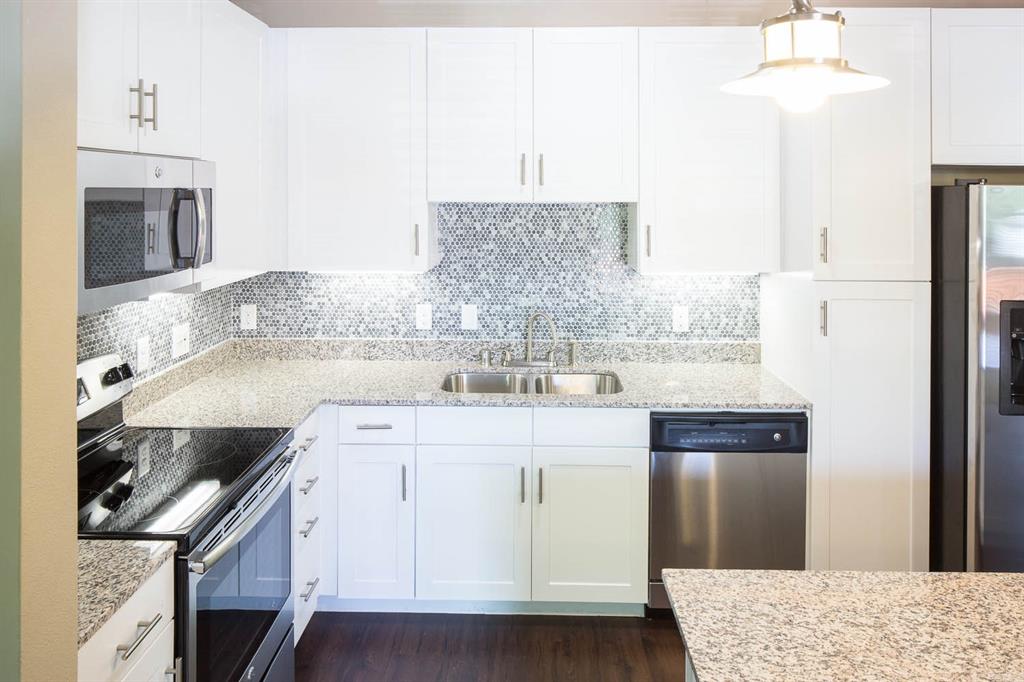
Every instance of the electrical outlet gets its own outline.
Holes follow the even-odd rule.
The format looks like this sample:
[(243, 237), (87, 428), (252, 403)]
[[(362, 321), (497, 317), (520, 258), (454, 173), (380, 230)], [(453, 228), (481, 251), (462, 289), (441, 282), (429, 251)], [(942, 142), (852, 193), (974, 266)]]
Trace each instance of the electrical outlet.
[(136, 475), (140, 478), (144, 476), (149, 472), (151, 463), (151, 443), (148, 437), (138, 443), (136, 454)]
[(178, 358), (190, 352), (190, 324), (186, 322), (172, 326), (172, 336), (171, 353), (172, 359)]
[(256, 305), (252, 304), (240, 305), (240, 329), (245, 330), (254, 330), (257, 326), (257, 312)]
[(475, 330), (479, 328), (478, 319), (478, 307), (474, 304), (463, 304), (461, 307), (461, 329), (466, 330)]
[(672, 322), (672, 331), (675, 333), (685, 333), (690, 331), (690, 322), (689, 307), (685, 305), (677, 305), (673, 307)]
[(176, 451), (185, 446), (191, 439), (191, 431), (187, 429), (176, 429), (172, 431), (172, 450)]
[(151, 365), (151, 350), (150, 337), (147, 335), (137, 339), (136, 346), (136, 357), (135, 368), (137, 372), (144, 372), (150, 369)]
[(415, 324), (417, 330), (428, 330), (432, 329), (432, 305), (428, 303), (420, 303), (415, 306)]

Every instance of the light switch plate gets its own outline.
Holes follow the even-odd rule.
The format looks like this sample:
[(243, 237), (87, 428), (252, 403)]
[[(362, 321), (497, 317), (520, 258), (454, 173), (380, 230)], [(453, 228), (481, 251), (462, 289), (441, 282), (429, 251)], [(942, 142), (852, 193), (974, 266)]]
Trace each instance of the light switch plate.
[(172, 431), (172, 450), (176, 451), (188, 444), (191, 438), (191, 431), (187, 429), (176, 429)]
[(421, 303), (416, 305), (415, 310), (415, 322), (417, 330), (428, 330), (432, 329), (432, 305), (428, 303)]
[(256, 305), (252, 304), (240, 305), (240, 329), (245, 330), (255, 330), (257, 326), (257, 312)]
[(675, 333), (685, 333), (690, 331), (690, 322), (689, 307), (686, 305), (677, 305), (673, 307), (672, 322), (672, 331)]
[(137, 339), (136, 346), (136, 357), (135, 368), (136, 372), (144, 372), (150, 369), (151, 365), (151, 348), (150, 337), (147, 335)]
[(190, 327), (187, 322), (172, 326), (172, 336), (171, 353), (172, 359), (178, 358), (190, 352)]
[(478, 317), (478, 307), (474, 304), (463, 304), (461, 307), (461, 329), (466, 330), (475, 330), (479, 328)]
[(136, 475), (140, 478), (144, 476), (149, 472), (151, 464), (151, 444), (148, 437), (138, 443), (136, 454)]

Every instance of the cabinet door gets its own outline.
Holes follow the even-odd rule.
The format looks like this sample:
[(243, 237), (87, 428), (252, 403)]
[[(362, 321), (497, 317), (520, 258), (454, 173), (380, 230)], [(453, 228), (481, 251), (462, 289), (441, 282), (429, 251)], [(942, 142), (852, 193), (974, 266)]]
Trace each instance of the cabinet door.
[(428, 49), (428, 124), (428, 197), (430, 201), (530, 201), (533, 195), (532, 132), (533, 105), (532, 30), (524, 28), (461, 28), (457, 29), (427, 29)]
[(750, 27), (640, 29), (640, 166), (641, 180), (638, 210), (640, 270), (652, 272), (695, 271), (773, 271), (778, 268), (779, 230), (779, 126), (777, 105), (771, 99), (738, 97), (721, 92), (721, 84), (744, 73), (761, 58), (758, 29)]
[(883, 570), (928, 570), (929, 517), (929, 395), (930, 283), (817, 283), (821, 306), (820, 328), (815, 343), (815, 368), (811, 508), (811, 567), (820, 569)]
[(933, 163), (941, 165), (1024, 165), (1024, 9), (932, 9), (932, 87)]
[(530, 484), (531, 448), (516, 446), (419, 446), (417, 451), (416, 568), (416, 598), (423, 599), (503, 600), (525, 601), (530, 599)]
[(173, 619), (165, 624), (149, 647), (135, 653), (136, 659), (122, 677), (120, 676), (113, 678), (117, 682), (165, 682), (175, 669), (174, 642), (175, 627)]
[(289, 31), (288, 87), (289, 163), (289, 266), (293, 269), (407, 271), (427, 268), (425, 236), (427, 232), (426, 171), (426, 45), (425, 29), (297, 29)]
[(137, 151), (139, 123), (129, 117), (138, 113), (138, 97), (129, 89), (137, 86), (139, 74), (138, 0), (81, 0), (78, 4), (78, 96), (77, 105), (78, 127), (78, 147), (84, 147), (132, 152)]
[(145, 84), (146, 91), (156, 93), (143, 99), (146, 115), (157, 120), (142, 127), (139, 138), (139, 151), (144, 153), (190, 157), (199, 157), (201, 144), (201, 2), (197, 0), (147, 0), (139, 3), (139, 73)]
[(270, 268), (274, 262), (272, 235), (263, 233), (264, 194), (258, 191), (262, 178), (262, 64), (264, 44), (268, 29), (263, 23), (227, 0), (208, 0), (202, 4), (202, 158), (216, 163), (217, 186), (213, 209), (215, 261), (194, 274), (205, 288), (226, 284)]
[(611, 602), (642, 603), (647, 601), (649, 456), (647, 448), (566, 448), (540, 447), (533, 450), (535, 475), (533, 554), (533, 600), (541, 601)]
[(534, 196), (539, 201), (607, 201), (630, 202), (637, 200), (638, 177), (638, 30), (634, 28), (546, 28), (534, 30), (534, 146), (536, 179)]
[(816, 116), (814, 213), (818, 251), (814, 271), (817, 279), (842, 280), (893, 280), (926, 281), (930, 279), (930, 146), (929, 9), (868, 9), (856, 8), (843, 11), (848, 21), (843, 40), (844, 52), (853, 67), (888, 78), (892, 84), (879, 90), (832, 97)]
[(416, 499), (415, 470), (415, 448), (410, 445), (341, 445), (339, 451), (339, 481), (338, 596), (344, 598), (412, 598), (414, 594), (415, 509)]

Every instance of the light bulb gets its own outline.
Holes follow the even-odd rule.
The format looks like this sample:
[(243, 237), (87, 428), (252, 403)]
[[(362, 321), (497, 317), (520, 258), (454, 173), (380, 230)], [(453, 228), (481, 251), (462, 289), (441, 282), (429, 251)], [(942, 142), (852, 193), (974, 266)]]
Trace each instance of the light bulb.
[(783, 109), (791, 113), (807, 113), (817, 109), (825, 102), (827, 95), (821, 92), (790, 92), (776, 96), (776, 102)]

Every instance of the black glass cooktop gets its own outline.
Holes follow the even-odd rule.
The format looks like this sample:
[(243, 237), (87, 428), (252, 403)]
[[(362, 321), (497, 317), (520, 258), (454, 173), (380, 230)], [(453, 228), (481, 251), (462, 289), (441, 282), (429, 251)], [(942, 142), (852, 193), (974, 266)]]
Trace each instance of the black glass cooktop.
[(236, 483), (270, 463), (265, 460), (287, 431), (282, 429), (147, 429), (129, 428), (78, 456), (79, 536), (86, 537), (156, 536), (169, 538), (187, 535), (220, 502), (238, 493)]

